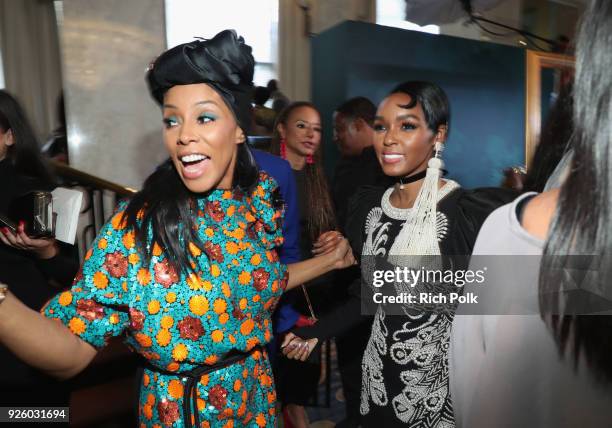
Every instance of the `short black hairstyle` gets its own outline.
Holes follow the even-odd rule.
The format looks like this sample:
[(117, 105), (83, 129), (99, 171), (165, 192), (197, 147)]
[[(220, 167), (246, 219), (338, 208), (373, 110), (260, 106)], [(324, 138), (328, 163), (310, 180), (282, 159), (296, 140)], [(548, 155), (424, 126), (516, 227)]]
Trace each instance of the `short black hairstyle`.
[(360, 118), (370, 125), (373, 124), (376, 113), (376, 106), (366, 97), (359, 96), (350, 99), (341, 104), (335, 111), (351, 121)]
[(444, 90), (434, 83), (423, 81), (408, 81), (400, 84), (393, 89), (389, 94), (402, 93), (409, 95), (411, 99), (410, 103), (400, 107), (407, 108), (412, 108), (419, 104), (423, 110), (426, 122), (430, 130), (435, 133), (438, 132), (439, 127), (443, 125), (447, 126), (447, 135), (449, 134), (450, 128), (450, 107), (448, 98)]

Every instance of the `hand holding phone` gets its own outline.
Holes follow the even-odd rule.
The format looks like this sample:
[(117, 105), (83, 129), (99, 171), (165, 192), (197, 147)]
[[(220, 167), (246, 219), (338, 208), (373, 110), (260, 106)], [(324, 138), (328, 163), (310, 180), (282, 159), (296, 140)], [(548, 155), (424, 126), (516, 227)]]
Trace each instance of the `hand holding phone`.
[(2, 225), (0, 225), (0, 241), (6, 245), (17, 249), (30, 252), (40, 259), (48, 259), (54, 257), (59, 251), (56, 240), (53, 238), (33, 238), (28, 236), (25, 231), (25, 223), (23, 222), (16, 226), (9, 220), (7, 223), (12, 224), (12, 227), (7, 224), (2, 220)]

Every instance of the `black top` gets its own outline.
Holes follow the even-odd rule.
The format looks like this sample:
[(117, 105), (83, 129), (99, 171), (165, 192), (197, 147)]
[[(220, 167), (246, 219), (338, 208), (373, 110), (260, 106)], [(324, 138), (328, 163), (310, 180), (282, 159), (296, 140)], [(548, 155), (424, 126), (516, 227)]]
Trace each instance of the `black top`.
[[(0, 282), (6, 283), (13, 294), (28, 307), (37, 311), (54, 295), (62, 288), (69, 287), (79, 267), (78, 256), (73, 246), (60, 246), (60, 252), (53, 258), (44, 260), (38, 259), (29, 252), (15, 249), (0, 242)], [(2, 403), (51, 405), (50, 403), (66, 404), (67, 394), (61, 392), (52, 380), (25, 365), (5, 349), (0, 349), (0, 363), (3, 373), (0, 377), (0, 390), (10, 392), (10, 396), (0, 393)], [(5, 213), (12, 199), (34, 190), (52, 190), (53, 185), (19, 175), (9, 160), (0, 161), (0, 210)], [(48, 396), (49, 390), (54, 390), (54, 395)], [(55, 286), (49, 285), (50, 281), (55, 282)]]
[[(432, 427), (441, 424), (453, 425), (453, 414), (448, 385), (448, 373), (447, 354), (454, 311), (438, 312), (412, 309), (395, 317), (384, 307), (378, 307), (376, 314), (371, 320), (370, 339), (363, 356), (361, 402), (362, 426), (415, 426)], [(465, 269), (479, 230), (489, 213), (515, 196), (513, 192), (496, 189), (483, 189), (468, 191), (458, 188), (449, 192), (439, 201), (436, 220), (438, 244), (442, 255), (452, 259), (454, 269)], [(381, 204), (385, 188), (366, 187), (359, 190), (351, 200), (346, 228), (346, 232), (355, 254), (360, 255), (368, 235), (375, 253), (386, 258), (405, 221), (406, 210), (398, 210)], [(350, 297), (342, 306), (321, 319), (312, 328), (296, 329), (297, 336), (325, 338), (338, 335), (363, 320), (360, 299), (362, 290), (369, 290), (369, 284), (362, 285), (359, 278), (349, 289)]]
[[(313, 242), (309, 232), (308, 223), (310, 216), (310, 208), (308, 205), (306, 176), (305, 169), (300, 170), (293, 170), (296, 183), (298, 205), (299, 209), (299, 217), (300, 233), (299, 238), (301, 257), (302, 260), (306, 260), (312, 257), (312, 248)], [(331, 283), (333, 279), (333, 272), (330, 272), (314, 279), (307, 284), (307, 291), (317, 317), (328, 311), (331, 303), (330, 298), (333, 291), (333, 287)], [(302, 314), (306, 316), (310, 316), (310, 312), (302, 289), (299, 287), (287, 292), (287, 299), (293, 303), (295, 308)]]
[(346, 217), (350, 199), (360, 187), (368, 185), (386, 188), (393, 183), (393, 179), (384, 175), (381, 167), (373, 147), (368, 147), (364, 149), (360, 155), (353, 157), (341, 157), (337, 163), (335, 169), (332, 190), (333, 201), (335, 206), (337, 223), (343, 233), (346, 222)]
[[(450, 238), (440, 242), (441, 255), (470, 255), (478, 232), (485, 219), (494, 209), (511, 201), (517, 196), (516, 192), (508, 189), (494, 188), (485, 188), (473, 190), (465, 190), (461, 188), (454, 191), (439, 203), (438, 210), (445, 213), (451, 222), (451, 229)], [(361, 288), (360, 277), (349, 286), (349, 294), (351, 298), (312, 327), (297, 329), (293, 332), (301, 337), (325, 339), (339, 335), (345, 332), (362, 319), (360, 307)], [(349, 203), (349, 214), (346, 224), (346, 234), (354, 254), (359, 262), (365, 237), (365, 224), (366, 218), (371, 209), (380, 205), (382, 196), (386, 189), (382, 187), (372, 186), (363, 186), (358, 190)], [(394, 233), (388, 235), (395, 237), (403, 222), (392, 221)], [(390, 240), (389, 246), (394, 242)]]

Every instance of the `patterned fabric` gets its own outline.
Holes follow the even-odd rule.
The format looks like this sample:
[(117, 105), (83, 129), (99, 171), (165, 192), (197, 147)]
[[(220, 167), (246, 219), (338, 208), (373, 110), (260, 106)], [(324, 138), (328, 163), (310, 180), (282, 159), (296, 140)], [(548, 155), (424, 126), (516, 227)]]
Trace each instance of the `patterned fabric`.
[[(151, 261), (146, 265), (135, 243), (134, 231), (127, 229), (122, 221), (123, 206), (105, 226), (86, 255), (84, 264), (71, 290), (56, 296), (43, 311), (45, 316), (58, 319), (83, 340), (100, 349), (110, 337), (125, 334), (127, 344), (148, 360), (149, 364), (167, 371), (181, 373), (203, 364), (215, 364), (231, 350), (248, 351), (272, 339), (271, 314), (286, 285), (287, 268), (279, 262), (275, 247), (282, 243), (282, 211), (274, 207), (272, 195), (276, 188), (275, 181), (263, 172), (252, 196), (237, 191), (215, 190), (197, 201), (196, 226), (204, 248), (188, 243), (193, 269), (187, 274), (173, 270), (159, 245), (153, 244)], [(264, 352), (255, 351), (243, 361), (203, 376), (197, 387), (197, 407), (204, 426), (274, 426), (276, 397), (270, 365)], [(183, 427), (182, 405), (185, 379), (180, 376), (165, 375), (146, 369), (142, 381), (139, 410), (141, 427)]]
[[(383, 307), (379, 306), (374, 318), (370, 338), (365, 350), (362, 362), (362, 380), (360, 412), (363, 416), (363, 426), (408, 426), (418, 428), (451, 428), (455, 426), (449, 389), (448, 352), (450, 340), (450, 329), (453, 313), (439, 313), (417, 310), (405, 310), (405, 316), (387, 315)], [(365, 240), (361, 255), (368, 256), (389, 257), (391, 249), (405, 223), (413, 220), (416, 210), (394, 208), (388, 200), (393, 188), (389, 188), (383, 195), (380, 205), (370, 209), (365, 222)], [(437, 254), (441, 254), (439, 247), (449, 234), (449, 216), (438, 206), (435, 224), (437, 241), (430, 244)], [(448, 180), (438, 193), (438, 202), (459, 188), (458, 183)], [(368, 263), (373, 257), (362, 257), (362, 270), (369, 270)]]

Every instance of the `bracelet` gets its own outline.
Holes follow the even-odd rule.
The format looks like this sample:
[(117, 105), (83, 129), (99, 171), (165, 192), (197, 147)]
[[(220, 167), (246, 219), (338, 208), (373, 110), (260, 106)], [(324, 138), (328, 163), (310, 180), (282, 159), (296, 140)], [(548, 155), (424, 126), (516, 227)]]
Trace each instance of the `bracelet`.
[(4, 301), (7, 295), (9, 287), (8, 289), (8, 286), (6, 284), (0, 283), (0, 305)]

